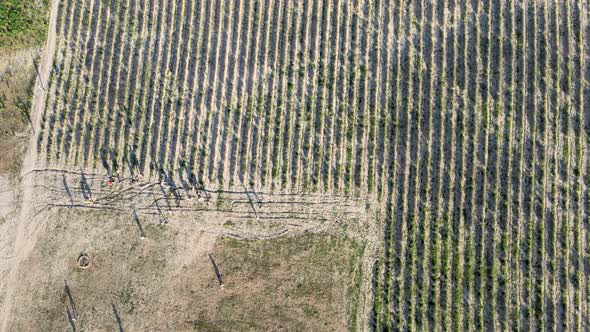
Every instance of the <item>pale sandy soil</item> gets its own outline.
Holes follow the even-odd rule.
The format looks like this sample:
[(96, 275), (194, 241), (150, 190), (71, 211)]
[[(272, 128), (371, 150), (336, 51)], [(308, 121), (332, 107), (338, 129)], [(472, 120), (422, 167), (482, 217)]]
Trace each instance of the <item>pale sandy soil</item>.
[[(2, 270), (6, 271), (1, 286), (4, 296), (0, 298), (1, 307), (0, 316), (0, 331), (6, 331), (10, 309), (12, 305), (12, 292), (17, 281), (16, 276), (16, 268), (20, 262), (33, 248), (36, 238), (30, 231), (31, 207), (31, 190), (32, 178), (26, 176), (21, 179), (21, 190), (19, 194), (21, 198), (20, 211), (16, 217), (7, 221), (6, 232), (2, 232), (0, 242), (8, 243), (11, 248), (5, 250), (14, 254), (9, 259), (2, 262)], [(48, 32), (46, 43), (39, 68), (41, 74), (37, 79), (32, 105), (31, 118), (35, 130), (39, 127), (41, 115), (43, 109), (46, 93), (43, 87), (47, 84), (53, 61), (56, 41), (56, 25), (57, 7), (58, 1), (52, 1)], [(35, 140), (31, 139), (23, 164), (22, 174), (26, 174), (31, 169), (35, 167), (36, 151), (33, 146)], [(13, 190), (13, 197), (16, 197), (16, 190)]]

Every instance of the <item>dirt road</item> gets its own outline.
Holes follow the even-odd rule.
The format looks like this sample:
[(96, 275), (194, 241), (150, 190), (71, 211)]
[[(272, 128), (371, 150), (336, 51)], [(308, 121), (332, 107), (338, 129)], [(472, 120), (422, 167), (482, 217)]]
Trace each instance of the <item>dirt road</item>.
[[(13, 230), (2, 235), (14, 237), (13, 241), (8, 240), (7, 243), (14, 243), (12, 250), (14, 254), (8, 261), (2, 262), (7, 266), (4, 284), (6, 291), (1, 303), (0, 320), (0, 331), (6, 331), (13, 302), (14, 283), (18, 283), (16, 271), (19, 264), (32, 250), (36, 241), (35, 230), (39, 229), (30, 224), (31, 212), (33, 174), (28, 172), (35, 167), (36, 159), (35, 139), (32, 135), (24, 160), (21, 175), (30, 174), (21, 177), (20, 200), (20, 210), (8, 226)], [(58, 4), (58, 0), (51, 0), (51, 6), (48, 33), (40, 67), (40, 74), (37, 79), (32, 105), (31, 119), (34, 126), (33, 132), (38, 132), (47, 92), (42, 88), (47, 86), (53, 62), (56, 44), (56, 24)]]

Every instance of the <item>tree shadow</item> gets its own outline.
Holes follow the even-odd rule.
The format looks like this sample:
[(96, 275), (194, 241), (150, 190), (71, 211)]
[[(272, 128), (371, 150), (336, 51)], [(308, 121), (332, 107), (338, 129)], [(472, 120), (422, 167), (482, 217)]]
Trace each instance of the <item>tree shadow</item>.
[(75, 321), (73, 316), (71, 312), (69, 307), (66, 307), (66, 318), (67, 318), (71, 328), (72, 328), (72, 331), (75, 332), (76, 330)]
[(133, 216), (136, 223), (139, 229), (140, 238), (142, 239), (145, 238), (145, 234), (142, 226), (140, 222), (139, 217), (135, 209), (133, 209)]
[(90, 186), (86, 177), (83, 170), (81, 168), (80, 172), (81, 176), (81, 181), (80, 186), (81, 184), (81, 189), (84, 199), (87, 200), (91, 199), (92, 195), (92, 193), (90, 187)]
[(108, 161), (106, 148), (105, 150), (104, 148), (102, 149), (101, 150), (101, 155), (100, 157), (103, 168), (105, 169), (109, 177), (111, 176), (112, 172), (111, 168)]
[[(64, 288), (69, 304), (68, 311), (68, 315), (71, 316), (71, 321), (76, 321), (78, 317), (78, 314), (75, 305), (75, 303), (72, 296), (71, 291), (68, 285), (66, 280), (64, 280), (64, 284), (65, 284)], [(71, 307), (71, 311), (70, 313), (70, 309)]]
[(112, 302), (112, 307), (113, 313), (115, 316), (119, 332), (123, 332), (124, 331), (121, 319), (119, 314), (114, 304)]
[(113, 175), (117, 177), (119, 177), (119, 165), (117, 159), (118, 159), (117, 152), (116, 150), (112, 149), (111, 148), (109, 152), (110, 156), (110, 160), (112, 165)]
[(70, 204), (69, 208), (71, 208), (74, 204), (74, 202), (72, 194), (67, 182), (65, 174), (62, 174), (62, 180), (64, 187), (65, 190), (70, 202)]
[[(181, 159), (180, 162), (180, 166), (177, 171), (181, 184), (182, 187), (186, 193), (188, 199), (189, 199), (193, 198), (190, 196), (191, 184), (190, 174), (188, 172), (185, 161)], [(187, 175), (187, 180), (185, 180), (184, 173), (186, 169)]]
[(220, 271), (218, 266), (213, 258), (211, 254), (208, 254), (209, 257), (213, 266), (218, 282), (221, 288), (225, 287), (224, 286), (223, 280), (222, 278), (222, 274)]

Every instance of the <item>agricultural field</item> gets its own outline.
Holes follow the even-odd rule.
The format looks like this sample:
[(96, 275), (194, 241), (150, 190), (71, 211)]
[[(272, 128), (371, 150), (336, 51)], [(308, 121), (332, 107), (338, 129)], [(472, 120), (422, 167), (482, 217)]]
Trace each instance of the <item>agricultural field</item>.
[[(24, 281), (10, 296), (27, 298), (7, 311), (17, 317), (9, 327), (17, 330), (29, 327), (75, 328), (75, 323), (98, 329), (125, 325), (141, 329), (156, 323), (163, 329), (396, 330), (590, 330), (590, 10), (588, 1), (446, 0), (435, 1), (245, 0), (59, 0), (53, 18), (56, 41), (36, 120), (32, 148), (36, 190), (32, 195), (47, 226), (11, 278)], [(138, 298), (104, 284), (73, 268), (45, 267), (40, 274), (56, 276), (35, 294), (46, 303), (48, 297), (60, 297), (64, 272), (86, 297), (101, 299), (103, 310), (88, 305), (80, 320), (64, 319), (65, 294), (59, 308), (35, 313), (25, 291), (36, 281), (25, 273), (43, 257), (68, 262), (69, 249), (92, 248), (138, 273), (149, 274), (150, 265), (159, 270), (160, 278), (177, 281), (165, 285), (179, 302), (148, 305), (156, 278), (139, 287), (138, 275), (106, 274), (97, 266), (96, 279), (133, 282)], [(221, 294), (211, 273), (201, 291), (185, 285), (200, 271), (210, 268), (206, 252), (223, 260), (229, 290)], [(187, 289), (211, 298), (194, 319), (170, 309), (196, 303), (184, 293)], [(191, 262), (160, 262), (191, 250), (186, 235), (198, 231), (205, 235)], [(259, 285), (280, 285), (284, 277), (285, 285), (274, 294), (252, 291)], [(55, 241), (64, 229), (72, 229), (71, 242), (60, 244)], [(255, 313), (250, 306), (270, 299), (278, 302)], [(132, 216), (147, 244), (127, 238), (136, 228)], [(149, 258), (146, 266), (126, 256), (137, 252)], [(101, 225), (117, 236), (107, 237), (87, 225)], [(108, 313), (111, 325), (93, 325)], [(33, 223), (23, 226), (23, 232), (36, 232)], [(126, 255), (119, 247), (119, 239), (130, 249)], [(302, 281), (293, 276), (300, 273), (310, 278)], [(330, 280), (317, 274), (325, 268)], [(230, 307), (232, 315), (220, 317)]]

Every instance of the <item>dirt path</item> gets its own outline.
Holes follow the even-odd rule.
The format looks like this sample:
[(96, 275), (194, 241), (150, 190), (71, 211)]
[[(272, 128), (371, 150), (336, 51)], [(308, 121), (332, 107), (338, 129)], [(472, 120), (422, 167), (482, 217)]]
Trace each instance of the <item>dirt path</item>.
[[(20, 211), (12, 222), (11, 228), (15, 229), (13, 250), (14, 254), (10, 261), (6, 263), (8, 266), (5, 284), (6, 288), (6, 292), (1, 306), (0, 317), (0, 331), (6, 331), (9, 318), (13, 302), (14, 285), (18, 283), (16, 270), (20, 262), (28, 256), (34, 246), (36, 237), (35, 230), (39, 229), (29, 223), (31, 217), (30, 212), (32, 204), (33, 187), (34, 173), (29, 173), (29, 170), (34, 169), (36, 161), (35, 136), (32, 136), (23, 163), (21, 174), (30, 174), (21, 178), (20, 200), (21, 199)], [(32, 105), (31, 119), (34, 126), (33, 132), (37, 132), (40, 125), (41, 115), (43, 110), (47, 92), (43, 87), (46, 87), (52, 66), (56, 43), (56, 24), (58, 4), (58, 0), (52, 0), (50, 14), (46, 44), (44, 50), (44, 55), (40, 65), (40, 75), (37, 79)]]

